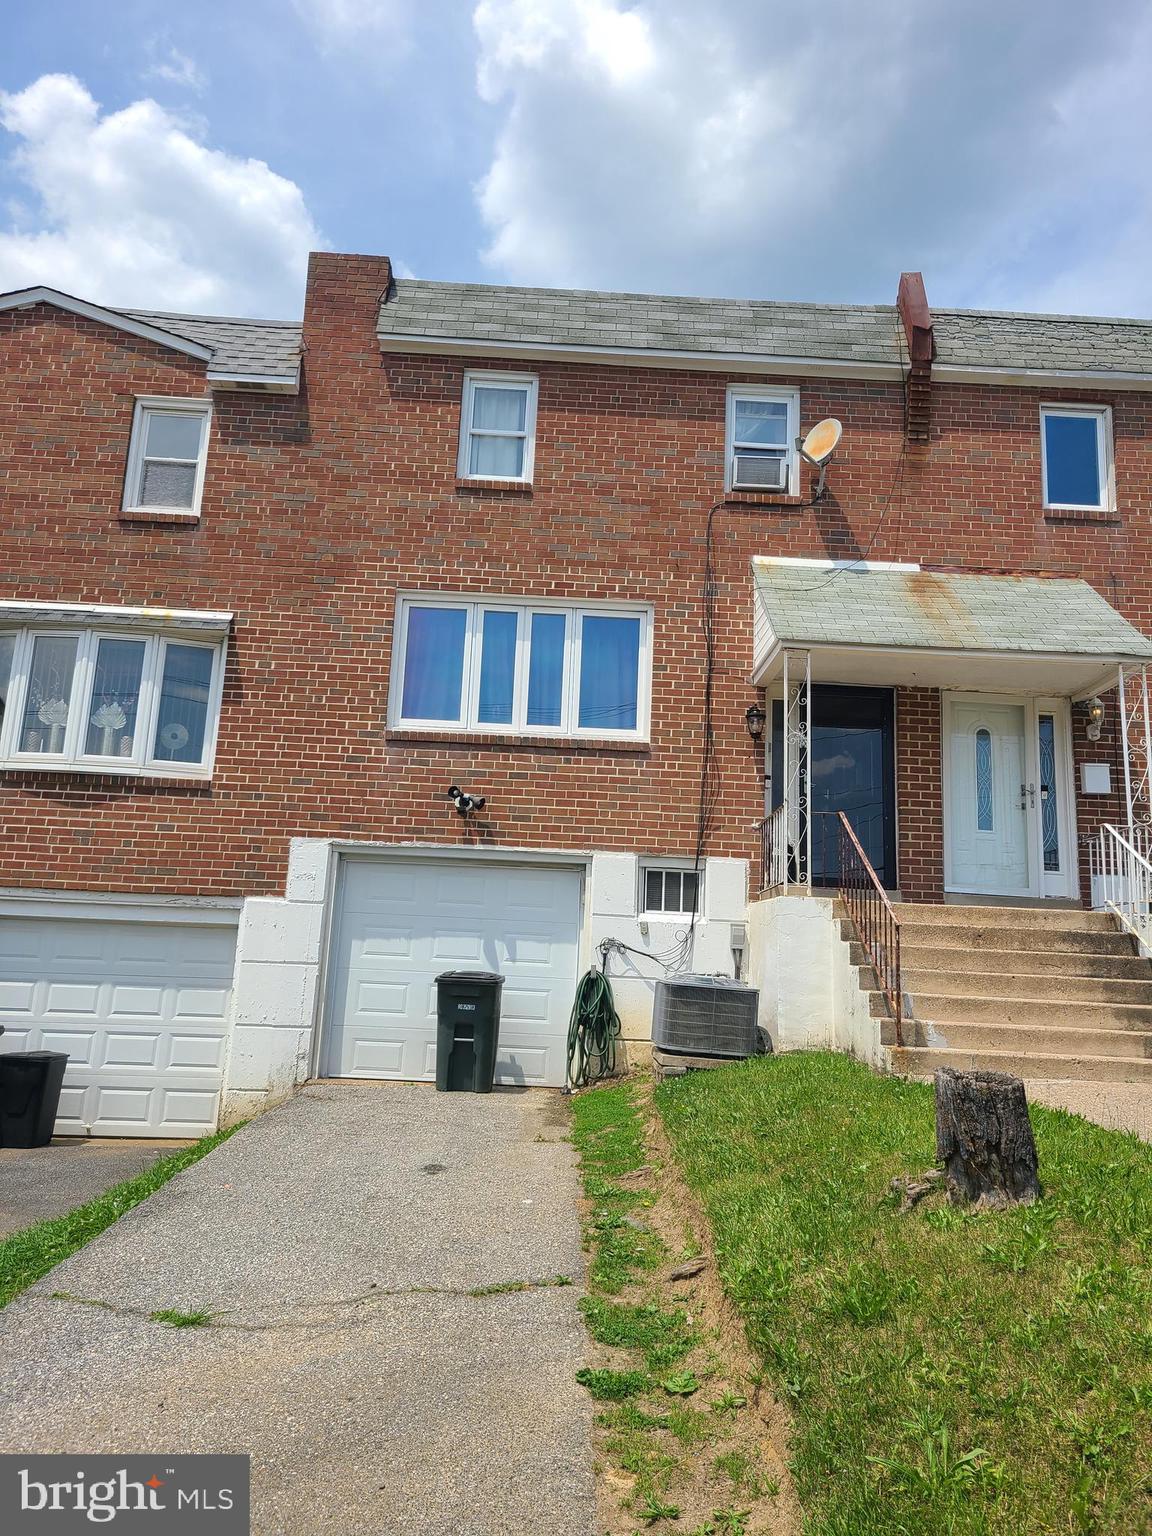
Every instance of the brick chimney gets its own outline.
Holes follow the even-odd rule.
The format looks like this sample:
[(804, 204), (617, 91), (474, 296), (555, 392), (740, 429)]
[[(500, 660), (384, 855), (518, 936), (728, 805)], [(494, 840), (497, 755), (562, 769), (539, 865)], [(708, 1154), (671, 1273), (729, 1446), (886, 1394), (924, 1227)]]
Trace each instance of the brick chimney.
[(909, 370), (906, 385), (906, 437), (909, 442), (924, 443), (929, 440), (932, 410), (931, 385), (935, 345), (932, 316), (928, 304), (922, 275), (918, 272), (904, 272), (900, 277), (897, 299), (897, 306), (905, 334), (909, 359)]
[(392, 283), (391, 263), (389, 257), (329, 252), (311, 252), (309, 258), (303, 325), (305, 354), (312, 353), (314, 368), (324, 354), (339, 354), (346, 362), (358, 354), (370, 355), (375, 362), (379, 356), (376, 328), (378, 310)]

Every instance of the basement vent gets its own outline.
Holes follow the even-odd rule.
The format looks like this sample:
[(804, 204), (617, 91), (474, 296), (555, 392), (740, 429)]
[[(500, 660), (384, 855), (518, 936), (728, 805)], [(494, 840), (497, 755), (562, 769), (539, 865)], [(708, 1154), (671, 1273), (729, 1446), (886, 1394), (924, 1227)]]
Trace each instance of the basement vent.
[(758, 993), (756, 989), (726, 977), (689, 975), (659, 980), (656, 984), (653, 1023), (653, 1044), (659, 1049), (687, 1054), (740, 1058), (757, 1054), (758, 1044), (757, 1022)]
[(789, 480), (789, 466), (787, 458), (758, 454), (739, 453), (734, 456), (732, 466), (732, 485), (734, 489), (751, 489), (765, 491), (787, 491)]

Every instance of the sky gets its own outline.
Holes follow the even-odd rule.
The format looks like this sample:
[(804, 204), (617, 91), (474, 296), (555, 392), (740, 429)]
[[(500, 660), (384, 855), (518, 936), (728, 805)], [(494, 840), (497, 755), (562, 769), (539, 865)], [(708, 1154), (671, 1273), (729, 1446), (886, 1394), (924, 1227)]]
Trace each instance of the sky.
[(0, 0), (0, 292), (44, 282), (100, 304), (296, 319), (310, 248), (390, 254), (401, 277), (827, 302), (891, 303), (901, 270), (923, 270), (931, 305), (1152, 317), (1152, 7), (1144, 0), (1110, 0), (1093, 10), (1062, 0), (652, 0), (195, 0)]

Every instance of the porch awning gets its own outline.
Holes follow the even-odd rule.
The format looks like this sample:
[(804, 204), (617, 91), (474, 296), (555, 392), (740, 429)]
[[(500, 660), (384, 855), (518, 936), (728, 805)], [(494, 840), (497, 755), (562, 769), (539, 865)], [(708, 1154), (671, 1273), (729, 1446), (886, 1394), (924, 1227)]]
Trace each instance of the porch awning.
[(1084, 580), (928, 572), (913, 566), (868, 566), (764, 557), (753, 559), (756, 604), (753, 681), (763, 686), (780, 675), (785, 648), (810, 651), (813, 681), (886, 686), (926, 686), (1084, 698), (1114, 685), (1119, 666), (1152, 663), (1152, 643)]

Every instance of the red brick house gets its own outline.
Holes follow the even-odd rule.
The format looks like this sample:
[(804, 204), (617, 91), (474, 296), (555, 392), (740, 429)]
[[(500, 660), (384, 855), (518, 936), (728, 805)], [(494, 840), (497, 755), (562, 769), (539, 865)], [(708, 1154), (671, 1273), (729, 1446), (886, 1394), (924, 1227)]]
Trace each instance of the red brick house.
[[(433, 1067), (433, 976), (474, 965), (506, 974), (501, 1070), (506, 1081), (560, 1083), (574, 981), (609, 937), (633, 947), (610, 961), (629, 1039), (647, 1037), (651, 978), (666, 964), (752, 976), (780, 1044), (815, 1041), (811, 1018), (842, 1007), (827, 991), (797, 999), (790, 922), (840, 944), (827, 888), (840, 877), (835, 812), (847, 812), (879, 880), (914, 913), (951, 901), (1051, 904), (1043, 919), (1109, 895), (1090, 879), (1087, 839), (1139, 819), (1144, 798), (1139, 681), (1152, 641), (1152, 326), (1140, 322), (929, 311), (919, 280), (905, 278), (895, 306), (809, 306), (397, 281), (384, 257), (314, 256), (302, 325), (112, 310), (42, 288), (0, 297), (2, 576), (0, 1049), (36, 1044), (70, 1051), (62, 1129), (188, 1135), (285, 1092), (309, 1074), (427, 1078)], [(826, 417), (844, 427), (821, 493), (796, 441)], [(1103, 912), (1083, 921), (1108, 928), (1109, 977), (1145, 987), (1131, 944)], [(485, 802), (459, 815), (450, 786)]]

